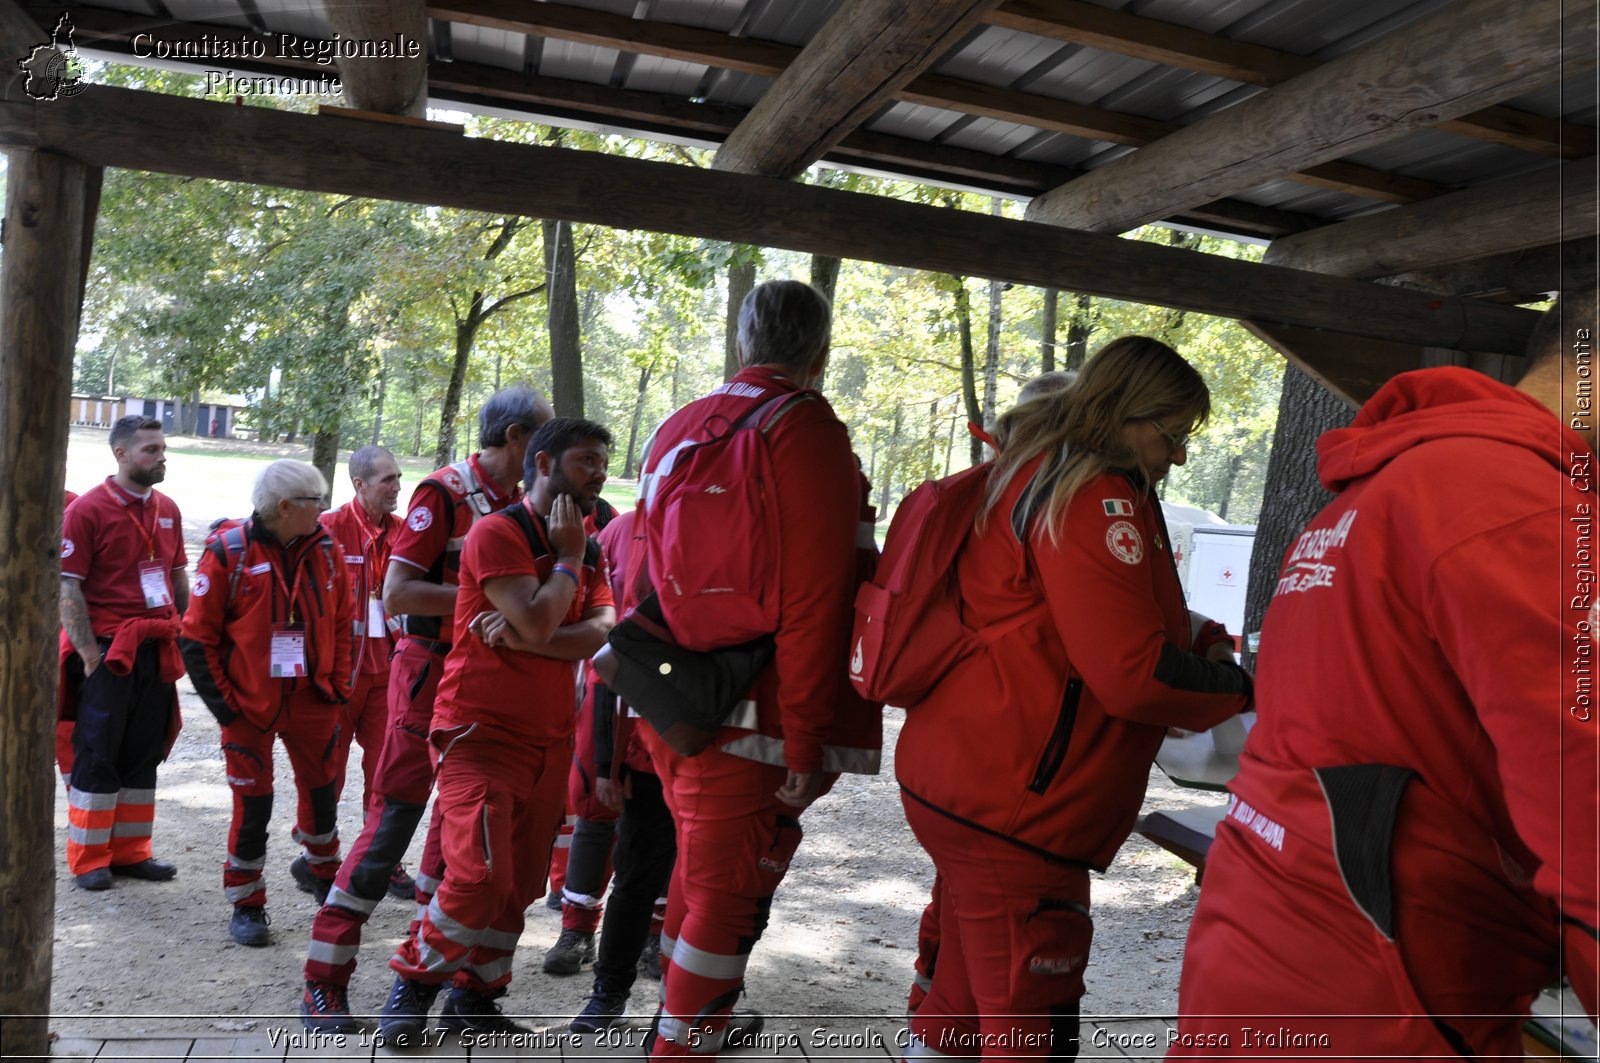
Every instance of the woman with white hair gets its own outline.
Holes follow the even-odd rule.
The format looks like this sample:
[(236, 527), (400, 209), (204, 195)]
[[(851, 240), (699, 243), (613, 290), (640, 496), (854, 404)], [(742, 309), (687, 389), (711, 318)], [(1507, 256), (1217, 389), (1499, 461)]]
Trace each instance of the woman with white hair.
[(294, 772), (298, 801), (294, 837), (304, 849), (289, 868), (300, 886), (324, 897), (338, 869), (336, 733), (352, 681), (353, 605), (341, 556), (319, 519), (328, 488), (321, 474), (307, 463), (282, 459), (267, 466), (257, 478), (252, 497), (255, 511), (248, 520), (218, 526), (208, 541), (199, 562), (180, 642), (195, 689), (219, 722), (228, 783), (233, 793), (233, 814), (223, 881), (225, 894), (234, 907), (229, 929), (238, 944), (262, 947), (270, 942), (262, 876), (273, 797), (273, 743), (280, 737)]

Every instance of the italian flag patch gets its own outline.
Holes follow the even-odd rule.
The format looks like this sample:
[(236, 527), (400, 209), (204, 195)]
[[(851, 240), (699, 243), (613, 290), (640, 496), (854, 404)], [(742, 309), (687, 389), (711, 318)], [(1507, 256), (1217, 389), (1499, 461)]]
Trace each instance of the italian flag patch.
[(1133, 512), (1133, 506), (1130, 500), (1120, 499), (1104, 499), (1102, 503), (1106, 516), (1131, 516)]

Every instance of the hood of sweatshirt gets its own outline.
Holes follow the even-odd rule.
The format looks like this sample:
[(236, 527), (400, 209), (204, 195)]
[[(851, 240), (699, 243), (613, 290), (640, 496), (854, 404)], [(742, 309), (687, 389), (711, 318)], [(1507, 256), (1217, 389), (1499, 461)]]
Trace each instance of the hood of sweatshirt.
[(1406, 372), (1391, 379), (1364, 405), (1349, 427), (1326, 432), (1318, 441), (1318, 476), (1330, 491), (1338, 492), (1351, 482), (1369, 475), (1411, 448), (1429, 441), (1458, 437), (1506, 442), (1537, 453), (1558, 468), (1566, 469), (1571, 455), (1590, 452), (1588, 444), (1536, 399), (1480, 373), (1456, 366)]

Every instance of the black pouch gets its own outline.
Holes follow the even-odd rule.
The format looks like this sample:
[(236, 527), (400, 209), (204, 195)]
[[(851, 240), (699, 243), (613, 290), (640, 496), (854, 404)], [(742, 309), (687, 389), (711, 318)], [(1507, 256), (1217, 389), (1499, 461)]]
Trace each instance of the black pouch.
[(702, 752), (772, 658), (776, 640), (769, 634), (748, 642), (703, 652), (687, 650), (673, 642), (653, 592), (611, 630), (607, 643), (593, 659), (594, 670), (608, 688), (639, 713), (675, 752), (688, 757)]

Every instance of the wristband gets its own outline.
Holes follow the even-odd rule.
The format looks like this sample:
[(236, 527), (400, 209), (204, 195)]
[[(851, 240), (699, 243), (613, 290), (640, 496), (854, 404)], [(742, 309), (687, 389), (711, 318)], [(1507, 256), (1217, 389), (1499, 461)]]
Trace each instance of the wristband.
[(580, 583), (578, 575), (575, 571), (565, 564), (555, 564), (552, 569), (552, 574), (559, 573), (567, 576), (573, 583), (576, 588)]

